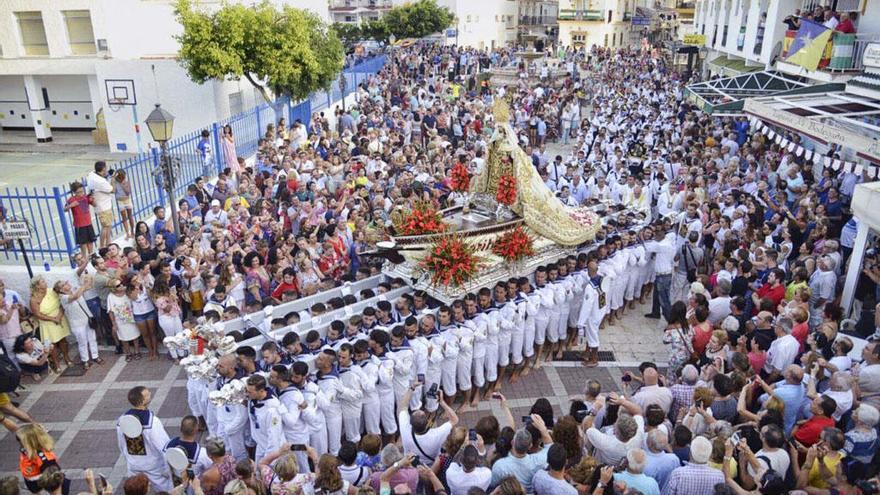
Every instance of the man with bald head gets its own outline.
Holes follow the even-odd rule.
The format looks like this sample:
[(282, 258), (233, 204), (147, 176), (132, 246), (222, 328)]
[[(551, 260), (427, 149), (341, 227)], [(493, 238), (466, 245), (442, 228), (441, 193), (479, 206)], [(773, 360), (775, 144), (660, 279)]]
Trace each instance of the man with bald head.
[(228, 454), (223, 440), (219, 438), (208, 438), (205, 443), (205, 451), (213, 465), (203, 473), (200, 478), (202, 490), (205, 495), (222, 495), (226, 484), (230, 481), (236, 478), (235, 469), (228, 469), (229, 466), (234, 466), (236, 461), (232, 456)]
[(756, 377), (756, 381), (763, 389), (765, 393), (760, 396), (759, 400), (762, 405), (769, 399), (770, 395), (775, 395), (784, 402), (785, 406), (783, 418), (784, 422), (784, 428), (786, 436), (790, 435), (798, 416), (798, 413), (805, 397), (806, 391), (803, 381), (804, 373), (802, 368), (798, 365), (792, 364), (785, 369), (783, 373), (784, 380), (771, 385), (766, 382), (759, 377)]
[(666, 432), (658, 428), (648, 432), (646, 442), (648, 450), (645, 454), (645, 459), (644, 474), (654, 479), (661, 490), (665, 487), (671, 472), (682, 464), (677, 456), (669, 451), (669, 439)]
[(655, 404), (660, 406), (665, 414), (668, 414), (673, 401), (672, 393), (669, 389), (658, 384), (659, 378), (659, 374), (656, 368), (648, 367), (643, 373), (643, 386), (633, 395), (632, 400), (635, 404), (639, 405), (642, 410), (646, 409), (648, 405)]

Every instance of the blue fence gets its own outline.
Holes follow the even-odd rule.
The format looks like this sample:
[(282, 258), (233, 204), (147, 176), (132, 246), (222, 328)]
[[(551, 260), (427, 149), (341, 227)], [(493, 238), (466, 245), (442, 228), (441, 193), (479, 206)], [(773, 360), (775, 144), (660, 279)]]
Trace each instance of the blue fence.
[[(69, 261), (78, 248), (75, 242), (72, 219), (63, 208), (70, 196), (69, 185), (50, 187), (25, 187), (7, 188), (0, 192), (0, 209), (7, 220), (26, 221), (30, 225), (31, 237), (23, 242), (28, 255), (36, 260)], [(228, 125), (233, 129), (236, 157), (250, 157), (256, 152), (259, 140), (264, 135), (267, 124), (275, 122), (275, 110), (268, 104), (262, 104), (250, 110), (204, 127), (210, 131), (210, 142), (215, 158), (214, 167), (207, 171), (212, 177), (225, 167), (226, 159), (221, 141), (223, 128)], [(150, 217), (155, 206), (167, 206), (167, 199), (156, 173), (159, 169), (160, 151), (154, 148), (134, 157), (108, 165), (112, 170), (124, 170), (131, 187), (134, 221)], [(346, 82), (343, 92), (337, 79), (328, 91), (313, 92), (308, 99), (294, 104), (286, 97), (274, 102), (290, 124), (299, 118), (307, 126), (313, 113), (327, 108), (345, 95), (349, 95), (372, 74), (379, 72), (385, 63), (385, 56), (381, 55), (348, 68), (343, 72)], [(175, 196), (180, 199), (188, 186), (205, 173), (198, 149), (202, 128), (168, 141), (168, 153), (180, 162), (179, 174), (175, 178)], [(6, 260), (20, 259), (20, 253), (12, 244), (0, 245)], [(115, 211), (111, 238), (125, 233), (119, 212)], [(92, 220), (97, 232), (99, 222)]]

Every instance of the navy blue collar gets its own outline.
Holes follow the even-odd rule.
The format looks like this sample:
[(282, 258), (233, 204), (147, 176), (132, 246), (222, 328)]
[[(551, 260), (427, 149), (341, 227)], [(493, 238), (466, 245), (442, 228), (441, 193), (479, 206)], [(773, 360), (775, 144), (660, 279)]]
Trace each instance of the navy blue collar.
[(139, 421), (144, 429), (150, 428), (152, 425), (153, 416), (151, 412), (147, 409), (131, 409), (126, 412), (126, 414), (136, 417)]

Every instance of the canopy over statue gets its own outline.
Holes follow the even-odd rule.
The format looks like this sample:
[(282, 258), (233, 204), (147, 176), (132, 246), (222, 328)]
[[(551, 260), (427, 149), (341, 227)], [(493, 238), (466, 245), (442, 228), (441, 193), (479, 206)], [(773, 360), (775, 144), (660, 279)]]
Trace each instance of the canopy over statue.
[(576, 246), (592, 240), (602, 225), (594, 211), (583, 207), (577, 208), (566, 207), (542, 181), (531, 160), (518, 143), (516, 134), (509, 121), (510, 112), (507, 102), (501, 98), (497, 98), (493, 107), (495, 122), (495, 130), (489, 142), (486, 164), (477, 176), (471, 182), (470, 193), (496, 195), (500, 176), (511, 175), (516, 179), (517, 187), (516, 201), (509, 208), (521, 217), (532, 231), (560, 245), (567, 246)]

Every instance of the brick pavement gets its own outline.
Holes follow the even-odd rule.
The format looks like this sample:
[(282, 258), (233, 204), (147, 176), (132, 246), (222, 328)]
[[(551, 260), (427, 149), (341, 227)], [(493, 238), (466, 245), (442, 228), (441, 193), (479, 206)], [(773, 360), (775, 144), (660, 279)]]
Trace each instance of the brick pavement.
[[(51, 375), (38, 384), (24, 378), (27, 389), (16, 399), (26, 411), (46, 426), (56, 441), (56, 451), (67, 476), (74, 480), (74, 491), (83, 488), (83, 470), (88, 467), (105, 475), (115, 487), (125, 475), (125, 464), (116, 444), (115, 421), (128, 408), (126, 393), (132, 386), (145, 385), (153, 392), (152, 409), (163, 422), (170, 436), (177, 435), (180, 419), (189, 412), (186, 400), (185, 373), (166, 359), (153, 362), (144, 359), (128, 363), (116, 356), (110, 348), (101, 351), (105, 364), (90, 369), (81, 377), (66, 377)], [(589, 378), (598, 379), (604, 391), (620, 391), (620, 377), (623, 370), (637, 366), (640, 360), (652, 360), (661, 365), (665, 362), (665, 350), (660, 342), (659, 323), (641, 318), (646, 308), (638, 307), (627, 314), (621, 323), (602, 331), (603, 349), (613, 351), (618, 361), (600, 364), (598, 368), (588, 369), (575, 362), (556, 362), (532, 372), (515, 384), (504, 383), (501, 390), (508, 399), (515, 420), (526, 414), (536, 399), (546, 396), (558, 415), (568, 411), (571, 397), (582, 392), (585, 381)], [(7, 454), (16, 452), (18, 447), (13, 435), (3, 430), (0, 435), (0, 476), (13, 475), (18, 477), (17, 456)], [(499, 401), (481, 401), (477, 409), (462, 414), (462, 423), (468, 427), (487, 414), (501, 415)]]

